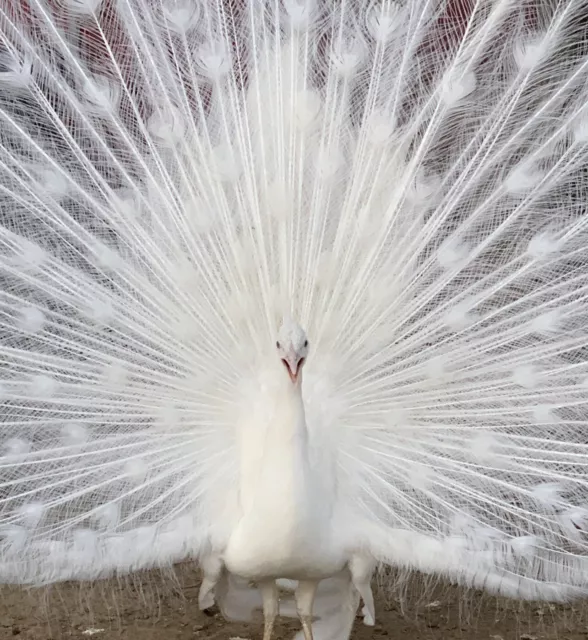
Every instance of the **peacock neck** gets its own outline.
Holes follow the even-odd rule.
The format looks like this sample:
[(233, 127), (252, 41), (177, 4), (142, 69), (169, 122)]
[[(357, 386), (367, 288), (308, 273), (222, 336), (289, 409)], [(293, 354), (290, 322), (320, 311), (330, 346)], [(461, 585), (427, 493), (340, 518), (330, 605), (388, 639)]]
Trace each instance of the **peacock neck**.
[(275, 386), (270, 393), (268, 399), (269, 419), (266, 426), (260, 470), (261, 486), (275, 483), (277, 478), (283, 490), (289, 491), (288, 486), (300, 488), (308, 466), (309, 455), (308, 446), (308, 434), (300, 378), (294, 385), (283, 371), (279, 371)]
[(257, 404), (257, 409), (250, 414), (243, 414), (239, 434), (239, 450), (241, 474), (240, 494), (244, 511), (248, 510), (256, 498), (270, 490), (272, 485), (277, 489), (276, 477), (281, 484), (287, 478), (298, 476), (307, 468), (309, 458), (308, 435), (302, 392), (299, 379), (298, 384), (293, 384), (285, 373), (282, 364), (278, 363), (268, 371), (268, 383)]
[(273, 419), (269, 429), (268, 438), (272, 445), (266, 449), (266, 455), (272, 456), (272, 449), (275, 453), (276, 448), (286, 447), (290, 451), (296, 451), (297, 456), (302, 455), (307, 456), (308, 435), (302, 389), (302, 381), (301, 377), (294, 384), (285, 376), (280, 376), (283, 378), (276, 389), (273, 403)]

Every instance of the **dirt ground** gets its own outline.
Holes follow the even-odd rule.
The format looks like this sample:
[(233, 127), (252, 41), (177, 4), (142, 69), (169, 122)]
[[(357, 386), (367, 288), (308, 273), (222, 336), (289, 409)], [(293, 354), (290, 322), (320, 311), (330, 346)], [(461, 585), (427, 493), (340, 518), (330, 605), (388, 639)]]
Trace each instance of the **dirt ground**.
[[(197, 601), (199, 575), (191, 566), (174, 569), (174, 574), (146, 573), (119, 581), (108, 581), (87, 585), (69, 584), (40, 589), (23, 590), (7, 587), (0, 589), (0, 640), (54, 640), (69, 638), (101, 640), (200, 640), (259, 640), (262, 630), (261, 624), (233, 624), (225, 622), (217, 612), (198, 612)], [(358, 618), (352, 638), (356, 640), (378, 639), (395, 640), (450, 640), (458, 638), (465, 640), (588, 640), (588, 609), (585, 605), (559, 606), (522, 603), (493, 598), (443, 585), (432, 586), (414, 577), (407, 579), (397, 579), (394, 591), (378, 589), (377, 623), (374, 628), (365, 627)], [(276, 629), (274, 640), (289, 640), (298, 626), (295, 621), (284, 621)]]

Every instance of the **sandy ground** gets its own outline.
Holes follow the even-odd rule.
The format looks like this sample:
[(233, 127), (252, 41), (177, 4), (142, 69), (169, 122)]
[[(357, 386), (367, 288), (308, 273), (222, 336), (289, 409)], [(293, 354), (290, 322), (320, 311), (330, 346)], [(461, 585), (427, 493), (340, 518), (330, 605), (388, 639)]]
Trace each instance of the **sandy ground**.
[[(69, 584), (38, 590), (0, 589), (0, 640), (57, 640), (61, 638), (91, 638), (95, 640), (123, 639), (128, 640), (173, 640), (178, 639), (257, 640), (261, 638), (262, 625), (226, 623), (216, 612), (201, 613), (197, 608), (198, 572), (188, 565), (175, 570), (173, 574), (147, 573), (120, 581), (109, 581), (89, 585)], [(377, 605), (377, 625), (373, 628), (365, 627), (358, 618), (352, 637), (356, 640), (385, 638), (389, 640), (450, 640), (454, 638), (500, 640), (588, 640), (588, 609), (585, 605), (559, 606), (531, 604), (492, 598), (442, 585), (434, 587), (417, 578), (399, 580), (394, 591), (379, 589)], [(274, 640), (288, 640), (298, 627), (295, 621), (284, 621), (277, 627)]]

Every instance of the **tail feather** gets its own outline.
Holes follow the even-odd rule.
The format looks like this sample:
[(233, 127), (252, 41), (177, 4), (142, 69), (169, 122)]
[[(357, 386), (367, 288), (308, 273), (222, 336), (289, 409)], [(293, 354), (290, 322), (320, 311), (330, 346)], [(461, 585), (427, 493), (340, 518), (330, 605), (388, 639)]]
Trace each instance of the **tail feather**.
[(488, 531), (485, 537), (479, 528), (443, 539), (401, 530), (392, 531), (367, 524), (363, 533), (366, 548), (381, 562), (403, 568), (441, 575), (454, 582), (467, 587), (481, 589), (498, 595), (529, 600), (546, 600), (556, 602), (567, 602), (586, 596), (587, 591), (585, 577), (588, 564), (587, 558), (575, 556), (562, 551), (540, 548), (537, 539), (523, 538), (511, 540), (499, 536), (496, 531)]

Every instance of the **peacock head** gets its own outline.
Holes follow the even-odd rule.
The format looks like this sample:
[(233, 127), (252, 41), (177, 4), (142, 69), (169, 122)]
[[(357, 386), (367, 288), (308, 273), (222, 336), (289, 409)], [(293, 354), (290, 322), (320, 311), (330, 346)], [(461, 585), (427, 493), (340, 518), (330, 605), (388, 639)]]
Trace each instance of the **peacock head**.
[(307, 357), (309, 345), (305, 331), (295, 322), (289, 318), (283, 320), (282, 324), (279, 331), (276, 346), (280, 358), (288, 373), (292, 383), (296, 383), (299, 379), (301, 370)]

